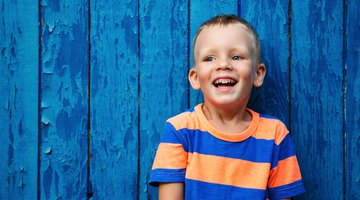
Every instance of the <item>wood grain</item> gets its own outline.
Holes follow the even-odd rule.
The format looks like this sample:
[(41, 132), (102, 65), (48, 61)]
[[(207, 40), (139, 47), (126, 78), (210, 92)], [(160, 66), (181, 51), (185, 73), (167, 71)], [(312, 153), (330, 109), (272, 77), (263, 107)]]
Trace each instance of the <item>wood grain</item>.
[(188, 59), (188, 6), (187, 1), (183, 0), (179, 1), (158, 1), (146, 0), (140, 2), (140, 88), (140, 159), (140, 169), (139, 195), (140, 199), (157, 199), (157, 189), (148, 186), (149, 177), (153, 160), (166, 119), (186, 110), (188, 106), (188, 85), (187, 81)]
[(41, 79), (41, 140), (40, 153), (41, 157), (40, 170), (40, 199), (81, 199), (86, 196), (87, 186), (87, 171), (88, 167), (87, 163), (88, 113), (88, 67), (89, 63), (88, 50), (88, 2), (84, 0), (80, 1), (64, 1), (41, 1), (41, 8)]
[(38, 51), (39, 47), (38, 30), (38, 9), (36, 1), (29, 1), (23, 2), (12, 1), (4, 3), (0, 3), (0, 156), (2, 160), (0, 164), (0, 199), (36, 199), (38, 181), (37, 177), (38, 161), (38, 114), (38, 69), (39, 55)]
[(292, 1), (292, 11), (291, 22), (292, 26), (291, 35), (292, 39), (291, 94), (291, 123), (294, 140), (298, 154), (298, 158), (302, 172), (305, 188), (309, 190), (306, 194), (306, 199), (344, 199), (344, 181), (343, 120), (344, 111), (343, 108), (343, 93), (342, 89), (343, 79), (343, 72), (342, 68), (343, 60), (343, 41), (342, 37), (343, 15), (343, 2), (315, 1), (305, 0), (307, 1)]
[(139, 69), (138, 62), (139, 58), (138, 39), (139, 34), (138, 29), (138, 1), (114, 1), (98, 0), (90, 2), (91, 8), (91, 25), (90, 29), (91, 47), (91, 68), (90, 115), (91, 122), (90, 127), (91, 144), (90, 151), (91, 155), (90, 164), (90, 177), (92, 189), (94, 199), (137, 199), (138, 191), (138, 118), (138, 105), (139, 101), (138, 96), (138, 79)]
[(348, 1), (347, 7), (346, 24), (346, 59), (345, 57), (346, 83), (345, 87), (346, 93), (346, 105), (345, 107), (346, 115), (345, 123), (346, 141), (346, 199), (360, 199), (360, 72), (359, 68), (360, 64), (360, 14), (359, 16), (360, 5), (360, 1)]
[(257, 111), (257, 112), (269, 114), (277, 117), (282, 120), (285, 124), (289, 126), (289, 60), (290, 56), (289, 45), (289, 19), (288, 15), (289, 9), (289, 4), (288, 0), (273, 0), (271, 1), (241, 1), (239, 11), (241, 16), (252, 24), (258, 33), (261, 42), (262, 58), (262, 62), (266, 65), (267, 73), (263, 85), (259, 88), (254, 88), (249, 103), (249, 107)]
[(307, 192), (294, 199), (360, 199), (360, 141), (360, 112), (359, 29), (359, 1), (292, 0), (248, 1), (243, 0), (219, 1), (162, 1), (146, 0), (112, 1), (104, 0), (48, 1), (2, 1), (0, 3), (0, 156), (4, 159), (0, 164), (0, 199), (157, 199), (157, 189), (148, 185), (151, 167), (165, 120), (203, 101), (201, 92), (190, 89), (187, 77), (189, 68), (193, 66), (192, 51), (194, 35), (202, 22), (220, 13), (240, 15), (253, 24), (260, 36), (262, 44), (263, 61), (267, 66), (268, 73), (263, 87), (255, 91), (248, 105), (257, 111), (277, 116), (288, 125), (292, 135)]

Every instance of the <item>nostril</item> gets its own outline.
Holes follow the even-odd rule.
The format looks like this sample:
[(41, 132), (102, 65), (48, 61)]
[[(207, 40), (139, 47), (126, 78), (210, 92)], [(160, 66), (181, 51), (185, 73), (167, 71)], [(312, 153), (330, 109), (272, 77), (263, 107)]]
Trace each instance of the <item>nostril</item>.
[(229, 59), (222, 59), (219, 64), (217, 69), (231, 69), (232, 67), (231, 63)]

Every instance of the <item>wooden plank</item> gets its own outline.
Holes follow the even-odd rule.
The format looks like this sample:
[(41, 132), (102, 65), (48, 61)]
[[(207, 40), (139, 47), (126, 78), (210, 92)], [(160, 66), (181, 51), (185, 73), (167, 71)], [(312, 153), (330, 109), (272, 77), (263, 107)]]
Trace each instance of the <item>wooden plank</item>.
[(91, 117), (90, 130), (91, 142), (90, 149), (91, 153), (90, 176), (94, 199), (137, 199), (138, 191), (138, 101), (138, 51), (138, 1), (117, 1), (97, 0), (90, 2), (91, 8), (91, 31), (90, 35), (91, 39), (91, 64), (90, 119)]
[(187, 30), (188, 24), (188, 0), (174, 1), (159, 1), (145, 0), (140, 2), (140, 67), (141, 71), (140, 76), (140, 171), (139, 199), (157, 199), (157, 189), (149, 186), (148, 181), (150, 177), (150, 173), (153, 160), (166, 119), (185, 110), (188, 106), (188, 84), (187, 80), (188, 64), (188, 34)]
[(37, 1), (12, 1), (0, 4), (0, 109), (0, 156), (2, 160), (0, 164), (0, 199), (36, 199), (37, 195), (38, 143), (38, 66), (39, 59), (38, 48), (38, 10)]
[(87, 156), (88, 116), (88, 99), (87, 97), (88, 87), (88, 2), (85, 0), (72, 1), (68, 0), (60, 1), (46, 1), (41, 1), (41, 20), (42, 24), (41, 31), (41, 77), (41, 141), (40, 186), (40, 199), (82, 199), (86, 197), (88, 160)]
[(291, 75), (292, 79), (291, 92), (291, 117), (292, 131), (296, 148), (305, 186), (308, 191), (306, 194), (306, 199), (344, 199), (344, 161), (343, 157), (344, 153), (343, 148), (343, 94), (342, 89), (343, 79), (342, 75), (343, 53), (342, 49), (343, 43), (342, 31), (343, 21), (343, 1), (317, 1), (305, 0), (303, 1), (292, 1), (292, 14), (291, 19), (292, 31), (292, 58)]
[[(238, 1), (236, 0), (218, 1), (198, 0), (197, 1), (193, 0), (188, 2), (190, 2), (190, 17), (189, 21), (190, 25), (190, 53), (189, 55), (190, 59), (189, 67), (192, 68), (193, 66), (193, 41), (197, 31), (201, 24), (205, 21), (219, 14), (238, 14)], [(203, 103), (203, 96), (201, 91), (197, 91), (193, 90), (190, 85), (191, 90), (190, 91), (190, 107), (193, 107), (199, 103)]]
[(360, 199), (360, 161), (359, 157), (360, 153), (360, 72), (359, 68), (360, 64), (360, 41), (359, 37), (360, 33), (360, 14), (359, 16), (360, 5), (360, 1), (347, 1), (346, 30), (347, 34), (346, 41), (347, 50), (346, 59), (346, 65), (347, 69), (346, 78), (346, 150), (346, 199)]
[(260, 88), (254, 89), (248, 106), (258, 112), (270, 114), (276, 116), (289, 126), (289, 55), (289, 40), (288, 36), (289, 28), (288, 24), (289, 24), (288, 14), (289, 10), (289, 4), (288, 0), (273, 0), (269, 1), (241, 1), (239, 15), (251, 23), (257, 31), (261, 42), (262, 62), (266, 65), (267, 71), (264, 83)]

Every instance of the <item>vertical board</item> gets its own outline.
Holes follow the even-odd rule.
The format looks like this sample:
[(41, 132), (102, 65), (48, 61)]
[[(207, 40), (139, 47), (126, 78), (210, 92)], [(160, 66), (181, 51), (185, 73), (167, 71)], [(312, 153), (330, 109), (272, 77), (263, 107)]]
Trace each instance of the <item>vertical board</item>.
[(251, 98), (248, 106), (259, 112), (270, 114), (278, 117), (289, 126), (289, 97), (288, 93), (289, 87), (289, 58), (290, 54), (289, 49), (288, 27), (289, 23), (288, 19), (289, 5), (288, 0), (272, 0), (270, 1), (241, 1), (240, 6), (240, 15), (250, 23), (252, 24), (258, 33), (261, 43), (262, 61), (265, 65), (267, 69), (267, 73), (263, 85), (259, 88), (253, 89)]
[(38, 75), (39, 56), (38, 21), (38, 8), (37, 1), (28, 1), (24, 2), (13, 1), (0, 4), (0, 145), (0, 156), (2, 160), (0, 164), (0, 199), (36, 199), (38, 181), (37, 177), (38, 161)]
[(346, 43), (347, 49), (346, 60), (345, 60), (347, 69), (346, 78), (346, 121), (345, 119), (346, 127), (346, 199), (360, 199), (360, 158), (359, 160), (360, 152), (360, 69), (359, 71), (360, 63), (360, 41), (359, 37), (360, 33), (360, 14), (359, 16), (360, 5), (360, 1), (348, 1), (347, 7), (346, 26), (347, 37)]
[(90, 35), (91, 41), (91, 66), (90, 117), (91, 121), (90, 126), (90, 134), (91, 140), (90, 151), (91, 155), (90, 166), (90, 176), (94, 199), (136, 199), (138, 192), (138, 97), (138, 1), (116, 1), (98, 0), (90, 2), (91, 8), (91, 31)]
[(40, 199), (83, 199), (86, 195), (87, 165), (87, 152), (88, 100), (87, 96), (88, 84), (88, 3), (86, 0), (71, 1), (64, 0), (62, 1), (41, 1), (41, 21), (42, 25), (41, 32), (41, 37), (42, 41), (41, 46), (41, 81), (41, 113), (41, 145), (40, 184)]
[(342, 36), (343, 16), (343, 6), (342, 2), (336, 1), (317, 1), (305, 0), (303, 1), (292, 1), (292, 55), (292, 68), (291, 75), (292, 79), (291, 108), (292, 130), (297, 149), (299, 162), (302, 172), (305, 188), (310, 190), (306, 193), (306, 199), (343, 199), (344, 190), (343, 183), (344, 176), (343, 141), (343, 120), (342, 65), (343, 63), (342, 58), (343, 54), (342, 50), (343, 42)]
[(185, 110), (188, 105), (188, 85), (187, 81), (188, 49), (188, 5), (186, 0), (174, 1), (165, 1), (145, 0), (140, 2), (140, 67), (141, 71), (140, 76), (140, 164), (140, 194), (139, 199), (157, 199), (157, 195), (156, 190), (148, 185), (152, 163), (166, 119)]
[[(190, 42), (189, 49), (190, 47), (189, 59), (190, 57), (189, 69), (194, 66), (193, 59), (193, 45), (196, 33), (201, 24), (212, 17), (221, 14), (238, 14), (238, 0), (217, 1), (199, 0), (190, 0), (190, 16), (189, 20), (190, 26), (189, 25), (190, 37)], [(201, 91), (195, 91), (189, 85), (190, 89), (190, 107), (193, 107), (198, 104), (203, 102), (203, 96)]]
[[(263, 1), (247, 1), (243, 0), (219, 1), (190, 0), (172, 1), (137, 0), (121, 1), (95, 0), (59, 1), (42, 0), (38, 1), (1, 1), (0, 8), (0, 155), (4, 160), (0, 164), (0, 199), (83, 199), (92, 197), (96, 199), (157, 199), (157, 189), (148, 185), (151, 167), (165, 120), (203, 101), (201, 92), (190, 90), (187, 78), (188, 68), (193, 66), (192, 51), (194, 35), (202, 22), (220, 13), (240, 15), (253, 24), (259, 34), (262, 44), (263, 61), (266, 65), (268, 73), (262, 88), (255, 90), (249, 105), (256, 110), (277, 116), (290, 126), (307, 192), (296, 199), (360, 199), (360, 160), (360, 92), (359, 1), (347, 0), (341, 1), (309, 0), (299, 1), (279, 0)], [(41, 25), (39, 42), (39, 17)]]

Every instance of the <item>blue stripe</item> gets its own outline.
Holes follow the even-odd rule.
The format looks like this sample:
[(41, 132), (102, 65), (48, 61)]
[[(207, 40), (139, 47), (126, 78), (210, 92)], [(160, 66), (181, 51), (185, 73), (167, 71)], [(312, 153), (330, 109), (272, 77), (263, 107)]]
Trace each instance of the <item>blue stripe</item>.
[(283, 140), (279, 145), (275, 145), (274, 152), (273, 156), (274, 154), (273, 160), (271, 164), (271, 169), (277, 167), (278, 163), (279, 160), (283, 160), (290, 157), (295, 155), (295, 152), (290, 135), (288, 133)]
[(184, 139), (184, 135), (181, 134), (181, 132), (176, 130), (174, 126), (171, 123), (167, 122), (166, 122), (164, 130), (160, 141), (163, 143), (181, 144), (182, 144), (183, 147), (185, 151), (188, 151), (188, 144), (185, 138)]
[(189, 109), (185, 112), (194, 112), (194, 107)]
[(206, 132), (198, 130), (181, 129), (179, 130), (184, 137), (188, 143), (188, 147), (185, 151), (192, 153), (194, 152), (202, 154), (210, 155), (219, 156), (238, 159), (250, 161), (255, 162), (261, 162), (270, 163), (272, 160), (273, 152), (273, 148), (276, 146), (273, 140), (258, 139), (251, 137), (249, 139), (239, 142), (230, 142), (221, 140)]
[(159, 183), (176, 182), (183, 182), (185, 181), (185, 177), (186, 169), (155, 169), (151, 171), (151, 178), (150, 176), (149, 184), (153, 186), (158, 186)]
[(260, 114), (260, 118), (274, 119), (281, 121), (279, 119), (279, 118), (276, 117), (271, 115), (265, 114)]
[(197, 200), (204, 199), (208, 200), (231, 199), (265, 199), (266, 190), (244, 188), (233, 186), (218, 184), (210, 183), (199, 181), (189, 179), (185, 179), (185, 189), (186, 193), (185, 199), (190, 200)]
[(173, 125), (168, 122), (166, 122), (165, 125), (161, 139), (161, 142), (165, 143), (169, 143), (180, 144), (180, 142), (177, 136), (177, 132)]
[(295, 155), (295, 152), (293, 144), (291, 138), (289, 134), (286, 135), (286, 136), (280, 144), (279, 160), (282, 160), (292, 156)]
[(305, 189), (301, 180), (285, 185), (274, 188), (269, 188), (268, 190), (270, 199), (281, 199), (286, 198), (293, 197), (302, 193), (305, 192)]

